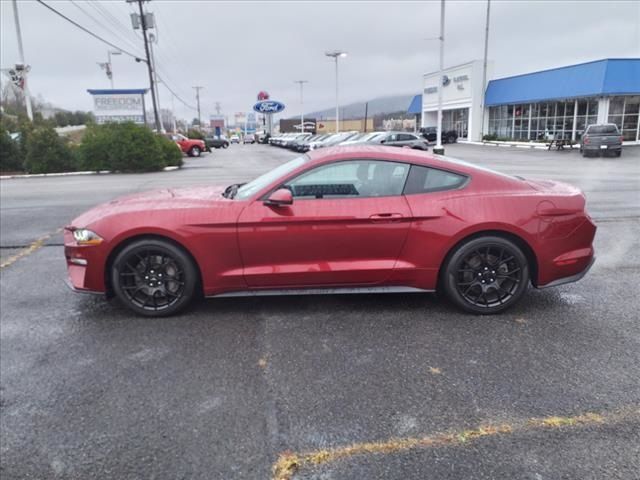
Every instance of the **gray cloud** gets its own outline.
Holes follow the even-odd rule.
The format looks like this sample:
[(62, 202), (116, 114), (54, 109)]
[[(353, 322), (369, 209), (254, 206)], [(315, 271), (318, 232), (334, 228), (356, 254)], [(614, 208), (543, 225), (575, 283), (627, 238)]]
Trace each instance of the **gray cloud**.
[[(341, 101), (345, 103), (383, 95), (420, 92), (422, 73), (438, 69), (438, 41), (426, 40), (439, 34), (439, 2), (237, 2), (154, 0), (147, 7), (156, 14), (159, 40), (156, 48), (163, 77), (175, 91), (191, 105), (196, 104), (191, 85), (202, 85), (203, 118), (214, 112), (214, 101), (220, 101), (226, 114), (249, 110), (258, 90), (264, 89), (288, 105), (287, 114), (299, 113), (297, 79), (307, 79), (305, 102), (307, 111), (330, 107), (334, 101), (334, 73), (332, 61), (324, 56), (325, 50), (339, 48), (350, 53), (340, 64)], [(490, 56), (494, 63), (494, 76), (503, 76), (607, 57), (640, 56), (640, 2), (590, 1), (492, 1)], [(108, 81), (95, 62), (105, 61), (108, 48), (31, 0), (19, 1), (27, 62), (32, 65), (31, 90), (59, 106), (72, 109), (91, 109), (87, 88), (108, 88)], [(130, 28), (129, 14), (134, 8), (121, 0), (101, 1), (98, 9), (85, 0), (65, 1), (46, 0), (55, 8), (117, 44), (142, 55), (142, 43)], [(447, 1), (445, 64), (454, 65), (482, 56), (486, 2), (478, 1)], [(2, 23), (0, 59), (4, 68), (18, 60), (11, 2), (0, 1)], [(122, 55), (113, 59), (116, 87), (145, 87), (148, 82), (145, 67)], [(175, 101), (179, 115), (191, 119), (196, 113)], [(170, 106), (169, 93), (161, 87), (162, 107)], [(111, 13), (124, 27), (100, 15), (103, 9)], [(87, 13), (104, 25), (97, 24)]]

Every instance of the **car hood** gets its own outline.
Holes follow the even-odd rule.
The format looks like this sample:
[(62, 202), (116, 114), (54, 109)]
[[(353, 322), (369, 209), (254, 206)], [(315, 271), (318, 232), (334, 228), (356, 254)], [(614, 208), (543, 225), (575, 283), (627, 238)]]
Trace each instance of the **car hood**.
[(149, 212), (161, 210), (173, 210), (203, 207), (212, 208), (216, 206), (227, 206), (234, 201), (221, 196), (226, 187), (218, 186), (200, 186), (196, 187), (175, 188), (156, 190), (133, 194), (120, 197), (92, 208), (73, 220), (71, 225), (75, 227), (84, 228), (104, 218), (121, 214), (144, 211)]

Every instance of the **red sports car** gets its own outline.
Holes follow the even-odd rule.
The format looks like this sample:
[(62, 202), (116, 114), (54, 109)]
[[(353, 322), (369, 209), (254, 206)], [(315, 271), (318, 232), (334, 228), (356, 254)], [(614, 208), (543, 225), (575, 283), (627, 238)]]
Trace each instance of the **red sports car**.
[(294, 159), (245, 184), (160, 190), (123, 197), (96, 207), (75, 219), (65, 230), (65, 251), (71, 288), (77, 291), (114, 295), (136, 313), (149, 316), (170, 315), (182, 309), (199, 294), (209, 297), (313, 293), (387, 292), (430, 292), (440, 288), (457, 306), (471, 313), (486, 314), (503, 311), (519, 301), (530, 283), (539, 288), (559, 285), (581, 279), (595, 260), (592, 242), (597, 229), (585, 210), (585, 196), (576, 187), (552, 181), (536, 181), (501, 174), (457, 160), (406, 149), (362, 146), (323, 149)]

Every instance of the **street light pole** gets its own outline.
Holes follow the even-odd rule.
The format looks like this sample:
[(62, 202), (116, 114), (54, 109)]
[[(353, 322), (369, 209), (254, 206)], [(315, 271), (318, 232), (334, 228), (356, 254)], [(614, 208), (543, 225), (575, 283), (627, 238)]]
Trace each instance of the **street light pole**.
[(27, 79), (29, 67), (25, 63), (24, 54), (18, 9), (17, 0), (13, 0), (13, 4), (14, 18), (17, 37), (20, 59), (23, 70), (23, 89), (26, 105), (27, 115), (30, 121), (33, 121), (33, 115), (31, 102)]
[(436, 145), (433, 149), (433, 153), (438, 154), (444, 154), (444, 149), (441, 142), (442, 138), (442, 99), (443, 81), (444, 59), (444, 32), (445, 10), (445, 0), (441, 0), (440, 31), (440, 51), (438, 85), (438, 100), (437, 123), (437, 132)]
[(482, 90), (481, 103), (481, 112), (482, 116), (480, 136), (480, 140), (482, 140), (484, 135), (485, 115), (485, 100), (486, 88), (487, 72), (488, 46), (489, 36), (490, 14), (490, 0), (487, 0), (486, 22), (485, 29), (485, 39), (484, 50), (483, 71)]
[(304, 84), (309, 82), (306, 80), (297, 80), (293, 83), (298, 83), (300, 86), (300, 102), (301, 112), (300, 116), (301, 126), (301, 133), (305, 133), (304, 120), (304, 113), (303, 92), (303, 88)]
[(113, 71), (112, 60), (111, 56), (114, 55), (120, 55), (123, 53), (120, 51), (114, 51), (108, 50), (108, 68), (107, 73), (109, 77), (110, 81), (111, 88), (113, 91), (114, 87), (114, 80)]
[(198, 121), (199, 129), (201, 129), (202, 128), (201, 121), (200, 96), (200, 90), (204, 88), (203, 86), (193, 86), (193, 87), (196, 91), (197, 108), (198, 116)]
[(336, 125), (336, 133), (339, 133), (339, 93), (338, 70), (338, 59), (341, 57), (346, 57), (348, 52), (337, 51), (325, 52), (326, 56), (334, 58), (335, 64), (335, 79), (336, 101), (336, 113), (335, 117)]

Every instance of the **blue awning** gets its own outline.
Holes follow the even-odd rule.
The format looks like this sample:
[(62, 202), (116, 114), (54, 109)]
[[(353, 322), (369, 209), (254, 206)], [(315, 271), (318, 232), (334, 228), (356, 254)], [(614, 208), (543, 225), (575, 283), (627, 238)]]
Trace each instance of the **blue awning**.
[(640, 94), (640, 59), (606, 59), (596, 61), (489, 81), (484, 102), (488, 106), (508, 104), (534, 103), (539, 101), (582, 97), (633, 94)]
[(418, 114), (422, 113), (422, 95), (418, 94), (419, 95), (414, 96), (408, 108), (407, 113), (410, 114)]

